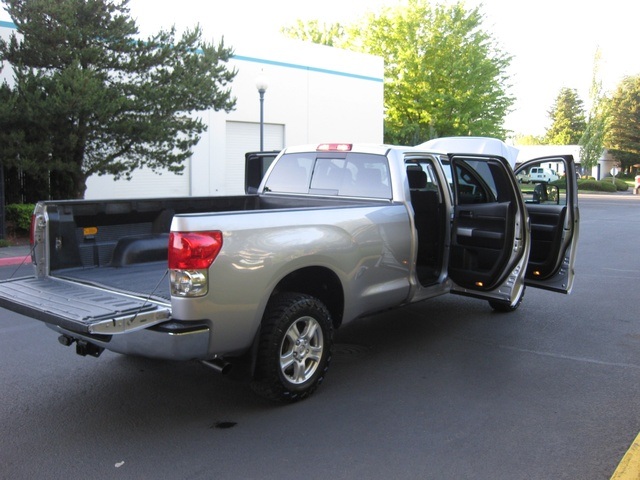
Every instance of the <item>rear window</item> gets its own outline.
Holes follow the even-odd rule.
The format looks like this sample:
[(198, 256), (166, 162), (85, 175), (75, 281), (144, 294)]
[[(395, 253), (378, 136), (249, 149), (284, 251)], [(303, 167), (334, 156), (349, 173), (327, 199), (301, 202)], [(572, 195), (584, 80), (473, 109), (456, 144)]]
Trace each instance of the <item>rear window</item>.
[(314, 195), (323, 195), (391, 199), (390, 175), (386, 156), (354, 153), (320, 154), (314, 152), (300, 154), (286, 154), (282, 156), (272, 171), (265, 184), (265, 191), (283, 193), (306, 193)]

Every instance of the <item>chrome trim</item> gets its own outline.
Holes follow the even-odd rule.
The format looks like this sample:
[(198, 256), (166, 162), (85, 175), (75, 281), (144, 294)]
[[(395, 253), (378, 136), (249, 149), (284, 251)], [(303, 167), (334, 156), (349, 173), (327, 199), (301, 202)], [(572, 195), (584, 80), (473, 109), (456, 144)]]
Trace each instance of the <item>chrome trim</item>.
[(76, 339), (81, 339), (108, 350), (121, 354), (168, 360), (184, 361), (197, 359), (198, 360), (208, 359), (212, 357), (208, 352), (210, 329), (205, 326), (195, 330), (180, 332), (163, 331), (146, 328), (131, 332), (126, 335), (115, 335), (102, 339), (73, 332), (51, 324), (45, 324), (52, 330)]
[(159, 308), (149, 312), (143, 312), (107, 320), (91, 324), (88, 329), (90, 334), (112, 334), (116, 335), (125, 333), (129, 333), (134, 331), (152, 326), (169, 320), (171, 316), (171, 311), (167, 308)]

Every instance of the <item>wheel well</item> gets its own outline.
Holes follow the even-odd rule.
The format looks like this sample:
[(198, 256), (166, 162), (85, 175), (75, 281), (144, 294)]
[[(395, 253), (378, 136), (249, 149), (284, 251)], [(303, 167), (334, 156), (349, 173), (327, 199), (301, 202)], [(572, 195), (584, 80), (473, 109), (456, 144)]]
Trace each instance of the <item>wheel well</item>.
[(296, 271), (289, 274), (281, 280), (274, 290), (273, 295), (284, 291), (293, 292), (304, 293), (315, 297), (322, 301), (330, 312), (333, 320), (334, 328), (338, 328), (342, 322), (344, 307), (344, 292), (340, 281), (334, 272), (324, 267), (308, 267)]

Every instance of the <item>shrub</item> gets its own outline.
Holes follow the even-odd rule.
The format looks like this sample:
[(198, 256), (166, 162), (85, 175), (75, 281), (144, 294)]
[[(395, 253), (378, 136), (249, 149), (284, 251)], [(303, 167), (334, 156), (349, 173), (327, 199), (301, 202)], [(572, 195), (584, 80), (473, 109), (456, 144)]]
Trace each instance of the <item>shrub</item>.
[(601, 181), (601, 182), (606, 183), (613, 184), (615, 180), (615, 183), (617, 191), (626, 191), (629, 187), (628, 183), (624, 180), (619, 177), (620, 176), (615, 177), (615, 179), (613, 182), (611, 176), (605, 176)]
[(616, 178), (615, 181), (615, 183), (617, 191), (627, 191), (629, 187), (628, 183), (622, 179)]
[(8, 230), (12, 231), (13, 234), (24, 234), (30, 231), (31, 218), (35, 205), (31, 204), (11, 204), (5, 206), (5, 217), (7, 224)]
[(616, 186), (612, 182), (602, 181), (588, 179), (578, 181), (578, 189), (581, 190), (591, 191), (614, 192), (617, 190)]

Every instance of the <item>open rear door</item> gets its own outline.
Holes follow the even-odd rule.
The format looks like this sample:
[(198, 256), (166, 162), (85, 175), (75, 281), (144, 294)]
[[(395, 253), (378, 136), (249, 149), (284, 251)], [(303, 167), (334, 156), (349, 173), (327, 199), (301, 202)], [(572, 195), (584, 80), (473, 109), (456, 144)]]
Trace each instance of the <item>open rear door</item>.
[(524, 291), (523, 278), (528, 256), (529, 234), (527, 226), (527, 211), (515, 177), (509, 164), (504, 158), (469, 155), (449, 155), (450, 180), (454, 201), (454, 210), (451, 234), (451, 245), (448, 272), (453, 284), (452, 293), (474, 296), (515, 308), (519, 303)]
[[(525, 276), (525, 285), (540, 288), (562, 293), (570, 293), (573, 283), (575, 254), (579, 231), (579, 216), (576, 167), (572, 155), (539, 158), (520, 165), (515, 172), (521, 180), (520, 187), (531, 222), (531, 243), (529, 259)], [(544, 171), (551, 172), (551, 177), (542, 182), (537, 182), (528, 175), (532, 168), (544, 168)]]

